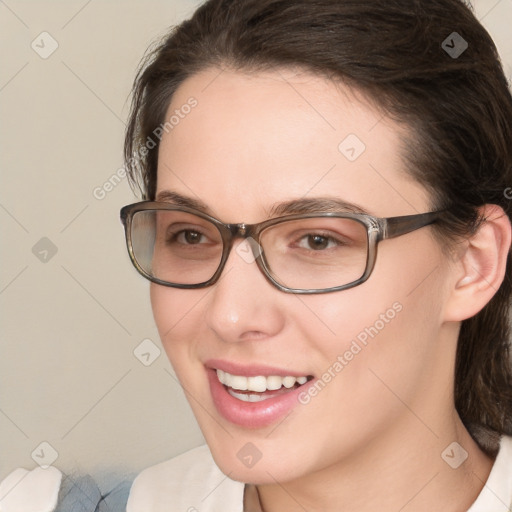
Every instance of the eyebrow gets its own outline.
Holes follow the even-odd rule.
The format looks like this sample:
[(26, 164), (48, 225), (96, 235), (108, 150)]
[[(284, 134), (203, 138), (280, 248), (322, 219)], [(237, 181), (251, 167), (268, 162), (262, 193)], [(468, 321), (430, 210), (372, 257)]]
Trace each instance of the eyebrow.
[[(268, 218), (278, 217), (286, 215), (316, 213), (325, 212), (343, 212), (363, 214), (369, 214), (369, 212), (357, 204), (351, 203), (335, 197), (319, 197), (315, 198), (302, 198), (273, 204), (268, 211)], [(208, 205), (199, 199), (186, 196), (170, 190), (165, 190), (158, 193), (156, 197), (156, 201), (170, 203), (179, 206), (195, 209), (207, 214), (212, 215), (212, 210)]]
[(356, 204), (348, 202), (339, 198), (331, 197), (319, 197), (315, 198), (301, 198), (297, 200), (292, 200), (284, 202), (276, 203), (270, 208), (269, 217), (297, 214), (304, 214), (320, 212), (343, 212), (363, 214), (369, 214), (368, 211)]
[(158, 193), (155, 200), (158, 202), (165, 202), (173, 204), (177, 206), (187, 207), (198, 210), (204, 213), (211, 215), (212, 213), (211, 209), (204, 202), (199, 199), (194, 198), (182, 195), (176, 192), (165, 190)]

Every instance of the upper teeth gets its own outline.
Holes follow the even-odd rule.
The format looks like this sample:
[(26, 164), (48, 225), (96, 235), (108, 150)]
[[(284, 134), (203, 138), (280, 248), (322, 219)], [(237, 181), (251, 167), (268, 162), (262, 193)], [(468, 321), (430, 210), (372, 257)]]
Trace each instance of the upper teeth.
[(219, 381), (223, 384), (234, 389), (241, 390), (245, 390), (257, 392), (263, 392), (267, 390), (278, 390), (283, 386), (287, 388), (290, 388), (294, 386), (296, 382), (301, 385), (307, 382), (307, 376), (302, 376), (298, 377), (290, 376), (280, 377), (282, 376), (259, 376), (249, 377), (230, 374), (219, 369), (216, 370)]

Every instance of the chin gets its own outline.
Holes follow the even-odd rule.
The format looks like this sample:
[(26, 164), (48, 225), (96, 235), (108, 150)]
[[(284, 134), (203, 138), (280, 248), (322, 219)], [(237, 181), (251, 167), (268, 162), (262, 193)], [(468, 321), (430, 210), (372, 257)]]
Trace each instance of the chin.
[(231, 479), (245, 483), (260, 484), (273, 484), (277, 481), (284, 482), (298, 478), (304, 475), (306, 466), (304, 459), (306, 454), (299, 453), (293, 446), (300, 446), (300, 441), (290, 446), (291, 439), (265, 439), (261, 434), (255, 432), (253, 436), (247, 432), (239, 434), (230, 430), (233, 436), (229, 436), (222, 430), (220, 437), (214, 436), (205, 436), (206, 440), (216, 464), (223, 473)]
[[(231, 479), (239, 482), (260, 485), (268, 484), (283, 483), (299, 477), (303, 474), (303, 469), (297, 472), (298, 463), (294, 462), (285, 462), (285, 468), (282, 463), (276, 466), (275, 458), (264, 460), (264, 456), (252, 465), (252, 467), (247, 467), (238, 458), (236, 454), (232, 454), (220, 453), (220, 450), (210, 447), (216, 463), (220, 470)], [(273, 456), (279, 455), (274, 452)], [(297, 469), (292, 471), (292, 467)]]

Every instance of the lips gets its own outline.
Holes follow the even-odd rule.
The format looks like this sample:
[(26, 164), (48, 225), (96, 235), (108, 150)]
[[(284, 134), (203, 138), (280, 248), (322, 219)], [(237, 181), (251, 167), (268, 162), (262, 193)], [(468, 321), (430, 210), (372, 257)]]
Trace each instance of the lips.
[(253, 365), (249, 366), (241, 366), (227, 361), (215, 360), (210, 360), (205, 363), (208, 376), (212, 398), (216, 408), (223, 417), (232, 423), (247, 428), (259, 428), (270, 425), (290, 413), (293, 408), (299, 404), (297, 396), (313, 380), (313, 376), (279, 368)]

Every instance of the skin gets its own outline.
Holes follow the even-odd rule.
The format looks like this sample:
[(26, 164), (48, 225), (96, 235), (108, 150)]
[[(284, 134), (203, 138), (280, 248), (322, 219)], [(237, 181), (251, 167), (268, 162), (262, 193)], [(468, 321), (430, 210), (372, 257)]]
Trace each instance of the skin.
[[(510, 244), (510, 225), (498, 207), (487, 207), (488, 220), (473, 239), (461, 242), (451, 257), (444, 254), (430, 226), (380, 244), (375, 269), (367, 283), (341, 292), (297, 297), (274, 288), (253, 263), (249, 265), (233, 250), (220, 281), (208, 289), (182, 290), (151, 284), (151, 299), (155, 320), (164, 346), (219, 468), (232, 479), (257, 484), (264, 511), (357, 511), (464, 511), (475, 501), (493, 465), (468, 434), (454, 408), (452, 389), (456, 344), (461, 320), (479, 312), (499, 286), (504, 274), (504, 257)], [(294, 69), (253, 73), (210, 68), (185, 80), (173, 97), (167, 116), (194, 96), (199, 105), (161, 139), (156, 192), (172, 191), (206, 203), (213, 216), (225, 222), (257, 223), (267, 219), (273, 205), (294, 199), (336, 197), (351, 202), (380, 218), (431, 211), (425, 189), (408, 176), (401, 153), (407, 129), (385, 118), (367, 101), (346, 87)], [(231, 424), (218, 414), (212, 401), (203, 363), (213, 357), (245, 364), (256, 363), (284, 367), (304, 375), (321, 376), (350, 346), (352, 340), (398, 300), (403, 309), (306, 405), (298, 405), (280, 424), (253, 430)], [(367, 150), (352, 163), (338, 149), (338, 144), (351, 132), (364, 142)], [(440, 456), (452, 442), (458, 442), (468, 454), (467, 460), (454, 470)], [(244, 466), (236, 454), (248, 441), (254, 444), (263, 456), (251, 469)]]

